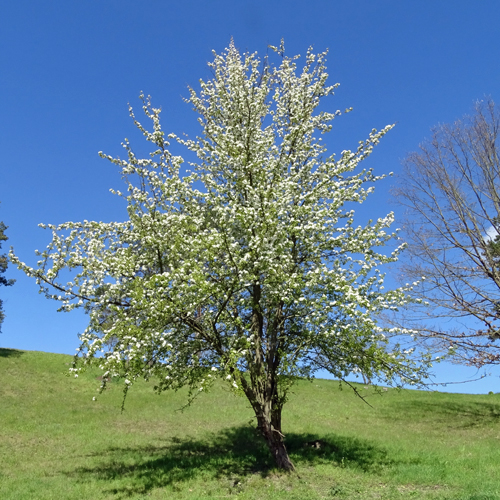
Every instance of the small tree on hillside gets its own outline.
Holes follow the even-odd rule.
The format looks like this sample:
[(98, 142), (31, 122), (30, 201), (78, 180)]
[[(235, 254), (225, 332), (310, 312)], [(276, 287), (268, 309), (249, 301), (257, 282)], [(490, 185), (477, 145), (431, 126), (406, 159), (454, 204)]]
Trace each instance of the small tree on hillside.
[[(129, 220), (118, 223), (87, 222), (45, 226), (53, 232), (53, 241), (42, 254), (38, 268), (29, 267), (12, 254), (13, 261), (30, 276), (35, 277), (48, 296), (62, 302), (63, 311), (85, 306), (90, 314), (90, 324), (81, 338), (81, 362), (85, 365), (95, 362), (105, 370), (104, 380), (111, 375), (122, 375), (127, 390), (138, 377), (157, 378), (157, 391), (189, 386), (193, 394), (208, 390), (219, 377), (248, 399), (257, 419), (257, 425), (279, 468), (293, 470), (284, 444), (281, 417), (290, 387), (297, 377), (309, 377), (322, 368), (341, 380), (356, 372), (391, 383), (418, 381), (424, 373), (407, 352), (390, 345), (376, 319), (378, 313), (406, 302), (405, 290), (383, 291), (383, 277), (378, 266), (396, 261), (399, 249), (387, 255), (379, 251), (392, 236), (386, 232), (393, 220), (392, 213), (364, 226), (354, 226), (354, 211), (344, 205), (364, 202), (378, 178), (368, 171), (353, 172), (391, 126), (372, 132), (356, 151), (344, 150), (338, 159), (325, 155), (326, 150), (317, 134), (330, 132), (330, 123), (338, 113), (314, 112), (322, 100), (333, 93), (336, 86), (326, 86), (325, 52), (316, 56), (309, 49), (303, 69), (298, 73), (295, 60), (284, 55), (283, 47), (274, 50), (282, 60), (277, 68), (261, 62), (255, 54), (240, 55), (233, 43), (223, 54), (214, 56), (212, 80), (200, 82), (201, 91), (190, 90), (189, 102), (198, 113), (202, 132), (196, 140), (167, 136), (196, 153), (199, 162), (191, 164), (192, 171), (182, 172), (183, 158), (173, 155), (160, 124), (160, 111), (142, 96), (144, 113), (152, 123), (151, 132), (130, 113), (136, 125), (153, 147), (150, 159), (139, 159), (125, 139), (126, 159), (102, 155), (121, 168), (128, 192), (117, 194), (127, 199)], [(66, 284), (57, 278), (62, 269), (74, 270), (74, 279)]]
[[(4, 274), (7, 268), (8, 263), (6, 254), (0, 254), (0, 286), (11, 286), (15, 280), (5, 278)], [(5, 235), (5, 231), (7, 228), (4, 223), (0, 221), (0, 249), (2, 245), (2, 242), (7, 240), (9, 238)], [(0, 333), (1, 331), (1, 327), (4, 320), (5, 316), (3, 309), (3, 302), (0, 298)]]
[(407, 156), (396, 192), (398, 200), (407, 210), (404, 235), (409, 244), (408, 258), (403, 268), (406, 279), (412, 280), (426, 278), (414, 292), (430, 304), (427, 308), (417, 308), (412, 324), (413, 328), (418, 328), (422, 337), (435, 340), (438, 348), (452, 347), (455, 360), (480, 368), (487, 364), (500, 364), (500, 237), (500, 148), (499, 144), (500, 116), (493, 101), (477, 103), (474, 114), (452, 124), (440, 126), (433, 130), (431, 139), (420, 145), (420, 150)]

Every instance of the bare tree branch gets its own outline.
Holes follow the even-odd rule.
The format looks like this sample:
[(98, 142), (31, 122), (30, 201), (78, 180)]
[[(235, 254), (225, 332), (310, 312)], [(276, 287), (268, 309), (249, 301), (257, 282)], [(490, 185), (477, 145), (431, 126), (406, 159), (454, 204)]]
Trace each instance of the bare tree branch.
[[(474, 114), (467, 116), (451, 125), (441, 125), (433, 129), (431, 138), (419, 146), (419, 151), (409, 154), (403, 163), (404, 171), (394, 192), (399, 203), (406, 208), (404, 234), (409, 248), (403, 268), (403, 277), (412, 282), (420, 282), (415, 289), (417, 296), (428, 304), (415, 307), (410, 316), (411, 327), (419, 330), (422, 338), (434, 340), (438, 348), (453, 348), (454, 360), (477, 367), (500, 363), (500, 344), (496, 343), (500, 324), (500, 247), (495, 249), (495, 240), (500, 231), (500, 169), (498, 136), (500, 128), (500, 116), (492, 100), (476, 103)], [(453, 319), (452, 323), (444, 323), (442, 318)]]

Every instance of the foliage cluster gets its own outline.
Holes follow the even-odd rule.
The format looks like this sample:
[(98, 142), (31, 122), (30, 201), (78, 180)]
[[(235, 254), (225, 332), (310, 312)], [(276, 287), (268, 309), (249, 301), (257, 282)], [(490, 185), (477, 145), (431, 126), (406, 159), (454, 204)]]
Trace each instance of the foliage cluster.
[[(35, 269), (11, 254), (12, 259), (26, 274), (35, 278), (48, 297), (61, 301), (63, 311), (84, 307), (91, 317), (80, 348), (82, 364), (97, 363), (104, 370), (102, 390), (108, 377), (122, 376), (125, 392), (138, 378), (155, 379), (157, 392), (189, 385), (193, 394), (207, 391), (218, 377), (246, 397), (254, 410), (258, 428), (280, 468), (293, 470), (283, 442), (281, 415), (290, 387), (297, 377), (309, 377), (322, 368), (341, 381), (354, 372), (392, 384), (420, 383), (428, 365), (415, 361), (412, 348), (405, 350), (387, 337), (411, 333), (378, 325), (378, 314), (407, 304), (410, 287), (384, 291), (382, 266), (396, 261), (402, 248), (387, 252), (386, 243), (396, 236), (388, 230), (394, 219), (393, 212), (361, 226), (354, 223), (354, 210), (345, 207), (363, 203), (382, 177), (357, 168), (392, 126), (373, 131), (356, 149), (328, 155), (321, 136), (331, 131), (331, 121), (342, 112), (320, 111), (320, 104), (335, 92), (336, 85), (327, 85), (326, 53), (307, 52), (302, 70), (297, 67), (297, 57), (286, 57), (283, 45), (272, 48), (279, 63), (275, 66), (253, 54), (240, 54), (232, 42), (223, 54), (214, 54), (211, 80), (200, 82), (200, 91), (190, 90), (189, 102), (200, 117), (201, 135), (194, 140), (163, 133), (159, 111), (143, 95), (143, 110), (153, 129), (146, 128), (130, 109), (131, 118), (153, 148), (149, 158), (138, 158), (128, 140), (124, 140), (125, 160), (100, 153), (121, 169), (127, 192), (113, 191), (128, 202), (127, 222), (69, 222), (59, 226), (45, 225), (54, 235)], [(171, 154), (169, 141), (175, 141), (197, 155), (187, 171), (182, 157)], [(59, 278), (64, 269), (74, 273), (69, 283)], [(82, 367), (73, 368), (76, 377)]]
[[(13, 279), (7, 279), (4, 275), (7, 268), (8, 262), (6, 254), (0, 254), (0, 286), (10, 286), (16, 281)], [(4, 234), (7, 227), (1, 220), (0, 223), (0, 249), (3, 244), (1, 243), (9, 238)], [(0, 298), (0, 331), (1, 333), (1, 328), (5, 315), (3, 308), (3, 302)]]

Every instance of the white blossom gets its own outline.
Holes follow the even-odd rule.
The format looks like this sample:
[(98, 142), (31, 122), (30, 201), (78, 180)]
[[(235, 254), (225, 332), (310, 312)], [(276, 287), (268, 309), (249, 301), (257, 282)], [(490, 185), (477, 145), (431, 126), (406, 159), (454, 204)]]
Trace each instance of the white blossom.
[[(298, 70), (297, 59), (284, 56), (284, 47), (277, 49), (279, 66), (263, 65), (255, 54), (240, 54), (232, 44), (224, 53), (214, 55), (212, 80), (200, 81), (200, 90), (190, 89), (189, 103), (199, 115), (201, 134), (195, 139), (162, 132), (159, 108), (153, 107), (149, 98), (141, 95), (148, 128), (139, 121), (131, 107), (130, 115), (152, 149), (149, 158), (137, 158), (127, 139), (124, 143), (125, 159), (98, 153), (120, 169), (127, 189), (112, 191), (127, 202), (129, 219), (123, 222), (75, 222), (43, 226), (52, 232), (52, 241), (40, 255), (40, 264), (34, 269), (10, 254), (13, 263), (38, 282), (44, 294), (62, 303), (62, 311), (83, 308), (89, 315), (89, 326), (81, 336), (80, 363), (101, 365), (107, 373), (121, 376), (127, 389), (137, 377), (157, 379), (157, 391), (189, 385), (194, 393), (206, 391), (218, 376), (247, 395), (257, 413), (270, 394), (261, 391), (271, 379), (277, 400), (284, 401), (290, 385), (297, 376), (311, 377), (317, 369), (326, 369), (340, 380), (357, 371), (398, 384), (398, 377), (417, 381), (426, 373), (412, 359), (413, 350), (393, 349), (377, 322), (379, 312), (395, 309), (408, 300), (405, 289), (384, 291), (384, 276), (378, 268), (396, 261), (404, 246), (388, 252), (383, 246), (396, 235), (387, 231), (395, 219), (393, 212), (363, 226), (355, 226), (353, 204), (364, 202), (373, 190), (373, 183), (385, 177), (357, 168), (393, 125), (374, 131), (353, 151), (345, 150), (338, 156), (328, 153), (319, 135), (329, 132), (340, 112), (328, 110), (328, 100), (338, 85), (327, 85), (326, 54), (308, 51), (303, 68)], [(170, 152), (170, 140), (197, 155), (186, 170), (183, 158)], [(63, 269), (73, 274), (68, 282), (61, 281)]]

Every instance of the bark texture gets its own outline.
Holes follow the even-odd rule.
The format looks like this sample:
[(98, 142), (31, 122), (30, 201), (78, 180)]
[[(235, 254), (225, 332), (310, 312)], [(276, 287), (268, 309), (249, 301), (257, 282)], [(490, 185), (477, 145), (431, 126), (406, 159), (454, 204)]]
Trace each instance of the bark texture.
[[(284, 441), (284, 437), (281, 431), (281, 427), (277, 428), (273, 425), (272, 421), (276, 422), (281, 421), (281, 410), (278, 412), (274, 412), (270, 419), (266, 418), (265, 416), (257, 417), (259, 431), (263, 437), (273, 457), (278, 468), (288, 471), (294, 471), (295, 468), (288, 455)], [(279, 412), (279, 416), (275, 414)]]
[(281, 416), (284, 400), (278, 397), (276, 383), (266, 384), (267, 388), (272, 388), (271, 391), (257, 391), (242, 377), (241, 381), (246, 395), (254, 410), (257, 420), (257, 429), (265, 441), (273, 457), (278, 468), (287, 471), (294, 471), (295, 468), (288, 455), (284, 440), (284, 436), (281, 430)]

